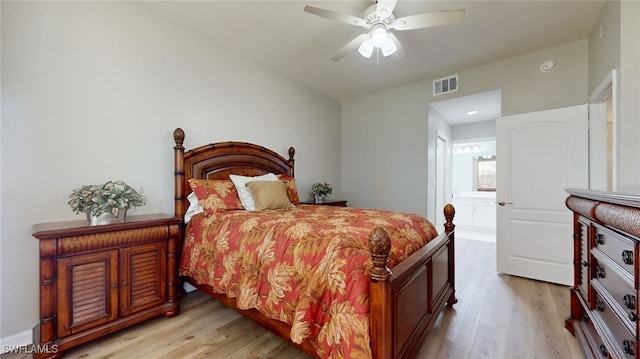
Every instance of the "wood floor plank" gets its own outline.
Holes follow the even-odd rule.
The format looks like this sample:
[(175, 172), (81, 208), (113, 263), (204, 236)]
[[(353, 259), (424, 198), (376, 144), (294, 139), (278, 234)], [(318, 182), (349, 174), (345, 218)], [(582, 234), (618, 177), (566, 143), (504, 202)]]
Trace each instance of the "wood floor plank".
[[(456, 295), (459, 301), (454, 307), (447, 307), (422, 347), (418, 358), (430, 359), (451, 358), (459, 359), (540, 358), (576, 359), (584, 357), (575, 338), (564, 327), (564, 320), (569, 314), (569, 292), (568, 287), (496, 273), (495, 243), (461, 239), (456, 241)], [(265, 359), (309, 359), (308, 355), (202, 293), (192, 291), (181, 302), (181, 314), (173, 318), (158, 317), (65, 352), (64, 359), (122, 359), (137, 358), (170, 359), (178, 358)], [(24, 359), (32, 357), (24, 353), (8, 353), (0, 356), (1, 359)]]

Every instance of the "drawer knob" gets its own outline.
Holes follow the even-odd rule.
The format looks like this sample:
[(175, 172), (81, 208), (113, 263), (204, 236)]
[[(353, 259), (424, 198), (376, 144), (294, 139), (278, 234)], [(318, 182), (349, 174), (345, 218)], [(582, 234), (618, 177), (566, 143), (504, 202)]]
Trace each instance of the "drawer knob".
[(600, 352), (603, 357), (607, 357), (608, 353), (605, 345), (603, 344), (602, 343), (599, 347)]
[(599, 278), (605, 278), (605, 271), (604, 267), (600, 266), (597, 266), (596, 269), (596, 277)]
[(604, 239), (604, 235), (600, 234), (596, 234), (596, 238), (595, 239), (596, 245), (601, 245), (605, 243)]
[(588, 263), (585, 259), (585, 261), (582, 261), (582, 266), (584, 267), (588, 267)]
[(623, 298), (625, 306), (629, 309), (635, 309), (635, 296), (627, 294), (623, 296)]
[(636, 322), (638, 320), (638, 316), (635, 312), (631, 311), (628, 314), (629, 321), (630, 319), (632, 322)]
[(632, 265), (633, 263), (633, 252), (629, 250), (625, 250), (623, 251), (622, 252), (622, 259), (624, 263), (628, 265)]
[(595, 304), (595, 309), (601, 312), (604, 312), (604, 302), (601, 300), (597, 300)]
[(634, 355), (633, 344), (632, 342), (628, 340), (624, 340), (623, 343), (623, 349), (624, 353), (630, 355)]

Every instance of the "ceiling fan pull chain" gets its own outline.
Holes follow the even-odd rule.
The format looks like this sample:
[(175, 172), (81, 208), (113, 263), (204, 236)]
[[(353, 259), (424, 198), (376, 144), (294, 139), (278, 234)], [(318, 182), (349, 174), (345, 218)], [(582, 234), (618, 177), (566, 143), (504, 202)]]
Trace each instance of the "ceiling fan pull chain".
[(376, 67), (380, 68), (379, 67), (379, 60), (380, 48), (376, 48)]

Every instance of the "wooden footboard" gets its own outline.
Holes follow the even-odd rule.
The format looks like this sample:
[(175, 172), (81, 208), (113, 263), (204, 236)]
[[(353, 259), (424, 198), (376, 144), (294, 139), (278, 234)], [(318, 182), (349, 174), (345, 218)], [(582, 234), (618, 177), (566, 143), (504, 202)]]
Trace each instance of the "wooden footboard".
[(456, 303), (454, 284), (454, 225), (452, 221), (456, 210), (449, 203), (444, 210), (446, 219), (445, 232), (390, 270), (386, 265), (391, 246), (389, 236), (383, 228), (376, 228), (370, 237), (370, 250), (374, 267), (371, 272), (370, 295), (370, 333), (374, 358), (414, 358), (428, 333), (447, 303), (451, 305)]

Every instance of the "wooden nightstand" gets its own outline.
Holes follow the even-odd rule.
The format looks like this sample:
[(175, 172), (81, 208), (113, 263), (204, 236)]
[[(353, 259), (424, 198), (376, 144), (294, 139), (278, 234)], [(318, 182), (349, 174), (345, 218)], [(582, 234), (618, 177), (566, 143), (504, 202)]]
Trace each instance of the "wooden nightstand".
[(85, 220), (38, 224), (33, 226), (33, 234), (40, 242), (40, 322), (34, 329), (33, 343), (38, 349), (33, 358), (60, 358), (65, 350), (158, 315), (169, 317), (179, 314), (179, 303), (177, 299), (178, 267), (176, 254), (180, 231), (178, 218), (162, 214), (128, 216), (126, 222), (99, 226), (89, 226)]
[(307, 201), (303, 201), (299, 202), (302, 204), (313, 205), (338, 206), (336, 207), (347, 207), (347, 200), (326, 200), (322, 202)]

